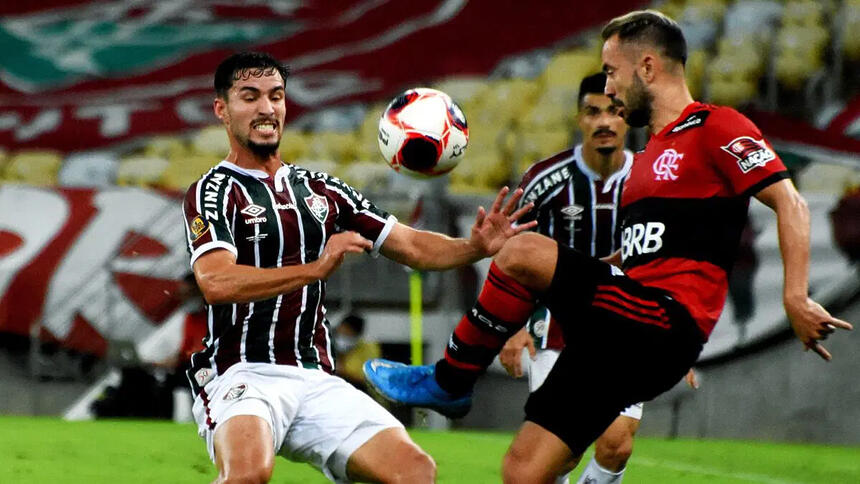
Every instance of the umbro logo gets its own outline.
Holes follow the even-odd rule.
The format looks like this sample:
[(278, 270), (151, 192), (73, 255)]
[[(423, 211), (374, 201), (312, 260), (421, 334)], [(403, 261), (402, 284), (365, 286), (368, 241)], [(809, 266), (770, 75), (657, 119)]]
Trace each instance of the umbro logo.
[(561, 212), (566, 219), (571, 220), (579, 220), (583, 218), (582, 212), (584, 211), (584, 207), (579, 205), (574, 204), (572, 205), (568, 205), (561, 209)]
[(267, 210), (263, 207), (255, 204), (251, 204), (246, 207), (239, 212), (243, 214), (252, 217), (257, 217)]

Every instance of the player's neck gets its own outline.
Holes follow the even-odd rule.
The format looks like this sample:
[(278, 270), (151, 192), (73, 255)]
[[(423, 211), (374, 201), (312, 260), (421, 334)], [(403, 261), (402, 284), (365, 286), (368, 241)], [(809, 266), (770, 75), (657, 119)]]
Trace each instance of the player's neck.
[(651, 119), (649, 126), (651, 133), (655, 135), (659, 133), (669, 124), (677, 119), (688, 105), (694, 102), (689, 90), (683, 77), (658, 88), (654, 94)]
[(586, 165), (603, 179), (607, 178), (620, 169), (625, 159), (623, 148), (619, 147), (614, 151), (608, 154), (601, 154), (595, 147), (583, 144), (582, 156)]
[(260, 158), (246, 148), (238, 147), (232, 147), (225, 160), (245, 169), (263, 171), (273, 177), (282, 164), (278, 150), (274, 153), (266, 158)]

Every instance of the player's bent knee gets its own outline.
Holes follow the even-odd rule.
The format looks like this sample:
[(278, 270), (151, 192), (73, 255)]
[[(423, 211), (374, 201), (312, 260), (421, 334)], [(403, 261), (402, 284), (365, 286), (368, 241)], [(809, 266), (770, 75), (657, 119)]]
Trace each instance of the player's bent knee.
[(406, 455), (399, 455), (392, 469), (393, 472), (388, 477), (382, 480), (387, 484), (425, 483), (433, 483), (436, 479), (436, 465), (434, 460), (426, 453), (416, 446), (404, 453)]
[(557, 247), (555, 241), (539, 234), (528, 232), (518, 235), (507, 240), (493, 261), (501, 270), (521, 283), (528, 285), (536, 279), (546, 278), (547, 273), (551, 279), (557, 254)]
[(541, 483), (549, 481), (556, 477), (556, 473), (552, 471), (545, 466), (537, 465), (535, 461), (511, 449), (506, 454), (503, 460), (502, 470), (503, 482), (506, 484), (518, 484)]
[(610, 438), (602, 438), (597, 441), (595, 447), (595, 459), (604, 467), (615, 472), (624, 468), (633, 451), (633, 435), (617, 435)]
[(228, 469), (217, 482), (225, 484), (263, 484), (268, 483), (271, 478), (272, 472), (272, 467), (260, 468), (244, 468), (238, 465), (237, 467)]

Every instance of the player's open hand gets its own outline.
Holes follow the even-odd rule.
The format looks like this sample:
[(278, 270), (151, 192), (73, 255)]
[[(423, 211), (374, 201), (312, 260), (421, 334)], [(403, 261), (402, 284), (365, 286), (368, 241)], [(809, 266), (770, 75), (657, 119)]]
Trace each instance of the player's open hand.
[(505, 202), (505, 198), (509, 191), (509, 187), (503, 187), (499, 192), (489, 212), (483, 207), (479, 207), (475, 223), (471, 231), (471, 243), (487, 257), (495, 255), (501, 248), (507, 239), (519, 233), (530, 229), (537, 225), (536, 220), (522, 225), (515, 225), (518, 220), (532, 209), (534, 203), (529, 203), (518, 209), (515, 208), (523, 194), (523, 189), (516, 189), (510, 199)]
[(505, 344), (500, 352), (499, 357), (501, 363), (510, 376), (517, 378), (522, 377), (524, 373), (522, 366), (522, 352), (523, 348), (528, 348), (530, 358), (535, 359), (536, 351), (532, 337), (525, 328), (523, 328), (509, 339)]
[(361, 253), (372, 249), (372, 242), (353, 231), (346, 231), (334, 235), (329, 238), (322, 253), (316, 263), (319, 271), (318, 275), (319, 279), (327, 279), (343, 262), (347, 254), (354, 253)]
[(820, 305), (808, 297), (795, 300), (785, 299), (785, 309), (795, 334), (805, 346), (805, 350), (811, 349), (827, 361), (832, 359), (831, 355), (819, 342), (824, 340), (838, 328), (848, 330), (854, 329), (850, 323), (833, 317)]

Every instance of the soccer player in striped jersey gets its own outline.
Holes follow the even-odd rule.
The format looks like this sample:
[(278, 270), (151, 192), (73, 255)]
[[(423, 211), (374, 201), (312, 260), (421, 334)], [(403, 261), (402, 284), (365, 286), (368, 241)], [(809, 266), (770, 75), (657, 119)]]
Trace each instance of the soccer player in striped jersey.
[(214, 112), (224, 125), (230, 142), (230, 154), (189, 188), (183, 204), (192, 269), (208, 305), (208, 330), (203, 351), (193, 354), (188, 375), (195, 398), (193, 410), (198, 429), (219, 472), (216, 482), (268, 482), (277, 455), (312, 464), (333, 480), (430, 483), (435, 479), (435, 463), (411, 440), (399, 422), (371, 398), (333, 374), (331, 333), (324, 309), (325, 281), (350, 253), (380, 254), (422, 270), (440, 270), (468, 264), (496, 253), (508, 238), (534, 224), (513, 225), (531, 206), (516, 209), (521, 189), (506, 201), (507, 189), (501, 190), (489, 212), (480, 208), (469, 239), (458, 239), (405, 226), (348, 185), (334, 177), (281, 162), (278, 151), (285, 115), (286, 67), (266, 54), (242, 53), (227, 57), (216, 70)]
[[(619, 215), (623, 185), (632, 165), (633, 153), (624, 149), (627, 126), (620, 114), (621, 109), (604, 92), (606, 77), (602, 72), (584, 78), (579, 85), (577, 123), (583, 143), (532, 165), (524, 175), (520, 186), (524, 191), (520, 204), (532, 202), (536, 205), (521, 221), (538, 220), (536, 231), (593, 257), (607, 257), (620, 248)], [(545, 306), (540, 306), (523, 329), (508, 340), (499, 354), (500, 361), (511, 376), (522, 377), (521, 358), (523, 348), (528, 348), (531, 357), (528, 361), (529, 391), (533, 392), (542, 385), (564, 346), (561, 327)], [(621, 482), (626, 465), (633, 448), (633, 440), (642, 415), (642, 403), (625, 408), (596, 441), (594, 456), (577, 483), (604, 484)], [(566, 475), (556, 482), (568, 483)]]
[(620, 411), (635, 402), (651, 400), (681, 380), (697, 359), (724, 306), (728, 285), (727, 278), (747, 213), (749, 198), (754, 196), (775, 211), (784, 269), (783, 303), (791, 325), (803, 345), (828, 360), (831, 356), (820, 343), (838, 328), (852, 330), (850, 323), (837, 319), (808, 297), (809, 210), (790, 180), (784, 165), (753, 123), (733, 109), (694, 102), (685, 81), (686, 42), (677, 23), (657, 11), (636, 11), (612, 20), (604, 27), (602, 58), (607, 79), (605, 93), (623, 106), (625, 119), (630, 126), (649, 126), (652, 135), (644, 150), (636, 155), (622, 194), (621, 251), (604, 260), (595, 259), (540, 234), (526, 233), (509, 239), (495, 257), (476, 305), (459, 321), (442, 360), (431, 366), (408, 366), (373, 360), (364, 366), (369, 383), (388, 399), (404, 404), (438, 409), (454, 416), (468, 412), (472, 386), (510, 336), (521, 329), (539, 301), (549, 307), (563, 329), (566, 345), (544, 384), (529, 396), (525, 421), (503, 459), (503, 478), (508, 483), (546, 483), (574, 467), (587, 447), (614, 421)]

